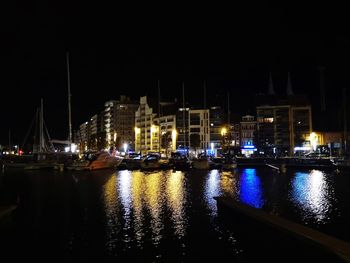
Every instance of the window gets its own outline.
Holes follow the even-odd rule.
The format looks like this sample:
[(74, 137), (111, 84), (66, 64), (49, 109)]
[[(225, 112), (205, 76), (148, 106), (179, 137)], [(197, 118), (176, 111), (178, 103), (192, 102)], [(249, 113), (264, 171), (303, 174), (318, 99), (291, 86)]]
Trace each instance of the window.
[(263, 121), (265, 123), (272, 123), (274, 120), (274, 118), (270, 117), (268, 118), (264, 118)]

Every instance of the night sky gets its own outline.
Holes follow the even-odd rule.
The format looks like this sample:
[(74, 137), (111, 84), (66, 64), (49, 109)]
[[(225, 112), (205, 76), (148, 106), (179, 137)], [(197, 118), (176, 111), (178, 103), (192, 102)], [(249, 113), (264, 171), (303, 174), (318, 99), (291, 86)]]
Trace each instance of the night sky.
[[(8, 144), (8, 129), (11, 129), (13, 143), (21, 144), (42, 97), (44, 101), (44, 115), (51, 137), (58, 139), (67, 139), (68, 133), (66, 51), (70, 51), (70, 63), (73, 127), (76, 128), (94, 114), (102, 110), (105, 101), (118, 98), (122, 93), (137, 99), (143, 95), (156, 96), (158, 78), (160, 82), (162, 97), (169, 100), (181, 97), (181, 83), (185, 81), (187, 101), (197, 104), (202, 103), (203, 80), (207, 82), (208, 104), (223, 101), (228, 90), (231, 95), (231, 111), (239, 114), (254, 113), (253, 96), (267, 90), (268, 72), (272, 73), (276, 93), (285, 93), (287, 71), (291, 72), (294, 92), (309, 95), (315, 113), (319, 108), (319, 66), (326, 66), (325, 80), (328, 117), (335, 113), (338, 119), (341, 102), (341, 89), (349, 87), (350, 36), (344, 7), (331, 8), (327, 7), (322, 8), (299, 6), (278, 7), (264, 6), (196, 6), (143, 6), (105, 6), (97, 2), (90, 6), (83, 2), (73, 5), (69, 1), (58, 4), (40, 3), (5, 7), (1, 32), (1, 119), (0, 144)], [(333, 124), (327, 129), (337, 129)]]

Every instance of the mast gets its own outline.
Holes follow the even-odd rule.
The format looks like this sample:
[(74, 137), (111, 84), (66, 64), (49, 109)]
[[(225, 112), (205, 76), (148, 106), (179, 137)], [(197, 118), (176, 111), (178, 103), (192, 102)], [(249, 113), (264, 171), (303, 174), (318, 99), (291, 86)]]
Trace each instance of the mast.
[[(206, 82), (204, 79), (203, 88), (203, 101), (204, 99), (203, 103), (204, 109), (205, 111), (207, 107), (206, 104)], [(203, 135), (203, 139), (204, 145), (203, 143), (205, 150), (205, 156), (206, 154), (207, 147), (206, 140), (207, 142), (206, 138), (207, 140), (206, 136), (206, 132), (205, 131)], [(210, 130), (210, 125), (209, 128)]]
[(347, 89), (343, 88), (343, 108), (344, 112), (343, 116), (344, 120), (344, 154), (348, 153), (347, 152), (347, 109), (346, 107), (347, 103), (346, 94), (346, 90)]
[(227, 115), (228, 113), (227, 117), (228, 127), (230, 124), (230, 94), (228, 90), (227, 95)]
[(161, 118), (160, 111), (160, 103), (161, 99), (160, 94), (160, 80), (158, 80), (158, 121), (159, 119), (158, 124), (159, 128), (158, 129), (158, 146), (159, 144), (158, 150), (160, 154), (161, 146), (161, 125), (160, 116)]
[(183, 104), (183, 108), (182, 106), (183, 110), (183, 131), (184, 145), (185, 150), (186, 148), (186, 136), (185, 127), (186, 129), (185, 124), (185, 96), (184, 81), (182, 84), (182, 90)]
[(203, 106), (205, 110), (206, 108), (206, 82), (204, 79), (204, 84), (203, 89), (204, 97)]
[(11, 152), (11, 132), (9, 128), (9, 152)]
[(69, 52), (66, 53), (67, 70), (67, 74), (68, 98), (68, 110), (69, 128), (69, 148), (71, 152), (72, 135), (72, 131), (71, 114), (71, 99), (70, 82), (70, 76), (69, 59)]
[(44, 132), (43, 127), (43, 100), (41, 97), (40, 117), (39, 120), (40, 121), (39, 132), (39, 152), (42, 152), (44, 149), (44, 140), (43, 136)]

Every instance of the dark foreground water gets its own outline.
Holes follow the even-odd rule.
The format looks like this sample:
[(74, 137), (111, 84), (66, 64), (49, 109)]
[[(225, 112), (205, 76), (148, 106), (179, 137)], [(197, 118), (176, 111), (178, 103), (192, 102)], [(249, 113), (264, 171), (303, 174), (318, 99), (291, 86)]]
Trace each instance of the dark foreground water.
[(14, 216), (12, 225), (2, 226), (0, 250), (2, 257), (9, 256), (11, 260), (20, 260), (24, 256), (27, 260), (64, 262), (82, 260), (121, 262), (189, 262), (203, 261), (256, 262), (256, 260), (274, 262), (312, 262), (323, 259), (329, 262), (336, 262), (337, 258), (320, 249), (255, 222), (246, 221), (238, 215), (223, 215), (217, 209), (214, 196), (227, 195), (249, 205), (284, 217), (350, 242), (350, 176), (323, 172), (316, 170), (300, 172), (290, 171), (284, 176), (266, 168), (258, 169), (239, 169), (234, 172), (221, 172), (217, 170), (202, 172), (161, 171), (157, 172), (123, 171), (104, 171), (81, 173), (35, 172), (12, 171), (0, 176), (0, 202), (5, 203), (17, 201), (19, 205)]

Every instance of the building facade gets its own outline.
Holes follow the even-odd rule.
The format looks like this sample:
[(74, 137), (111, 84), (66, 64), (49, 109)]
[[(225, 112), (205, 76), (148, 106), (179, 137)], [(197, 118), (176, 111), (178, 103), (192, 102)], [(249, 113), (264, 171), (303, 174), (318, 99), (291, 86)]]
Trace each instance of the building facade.
[(124, 145), (129, 149), (135, 149), (135, 112), (138, 110), (139, 104), (138, 102), (130, 100), (130, 98), (125, 96), (120, 96), (120, 98), (115, 104), (115, 108), (114, 131), (116, 135), (115, 142), (116, 147), (120, 151), (124, 150)]
[[(206, 151), (211, 148), (210, 143), (210, 117), (209, 110), (207, 109), (191, 110), (190, 108), (189, 113), (189, 117), (188, 122), (189, 132), (188, 136), (189, 146), (193, 149), (199, 149), (202, 151)], [(195, 143), (194, 138), (198, 136), (199, 140)]]
[(257, 117), (258, 145), (259, 151), (262, 153), (272, 155), (293, 155), (295, 147), (301, 147), (308, 143), (307, 137), (309, 136), (312, 131), (311, 106), (306, 106), (280, 105), (274, 106), (257, 106)]
[(160, 150), (162, 154), (168, 155), (172, 151), (176, 151), (177, 143), (176, 115), (165, 115), (167, 116), (162, 116), (154, 118), (154, 125), (159, 128), (160, 127), (159, 139), (160, 145)]
[(177, 137), (177, 148), (178, 150), (183, 149), (185, 152), (189, 147), (189, 127), (188, 129), (189, 121), (189, 107), (179, 107), (176, 114), (176, 124), (178, 136)]
[(257, 149), (256, 146), (256, 139), (257, 123), (254, 116), (248, 115), (244, 115), (246, 116), (242, 116), (242, 120), (240, 123), (240, 137), (241, 153), (249, 157), (252, 153), (253, 155)]
[(113, 100), (105, 102), (104, 121), (104, 127), (106, 135), (106, 142), (107, 146), (117, 148), (117, 150), (122, 151), (124, 150), (124, 145), (128, 145), (128, 149), (134, 149), (135, 139), (135, 131), (134, 127), (135, 123), (135, 113), (139, 106), (138, 102), (131, 100), (128, 96), (121, 95), (119, 100)]
[(116, 111), (116, 102), (115, 100), (112, 100), (105, 102), (104, 117), (104, 129), (106, 133), (106, 143), (108, 147), (114, 146), (116, 141), (116, 131), (115, 127)]
[(88, 150), (88, 146), (90, 138), (90, 127), (89, 122), (85, 122), (79, 126), (79, 132), (78, 130), (79, 137), (78, 135), (79, 141), (79, 150), (82, 152)]
[(225, 144), (226, 146), (230, 144), (230, 133), (229, 128), (227, 124), (227, 115), (222, 108), (218, 106), (213, 106), (215, 107), (210, 107), (210, 147), (214, 147), (214, 149), (221, 149)]
[(159, 127), (154, 124), (155, 119), (157, 115), (153, 112), (153, 108), (149, 106), (147, 99), (147, 95), (140, 98), (140, 103), (138, 108), (135, 114), (135, 152), (140, 152), (141, 154), (145, 154), (151, 152), (159, 152)]

